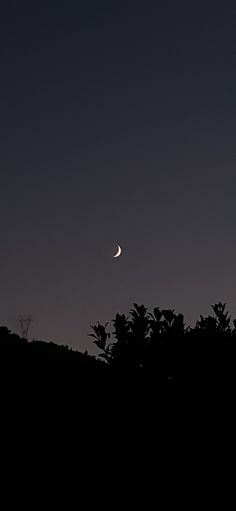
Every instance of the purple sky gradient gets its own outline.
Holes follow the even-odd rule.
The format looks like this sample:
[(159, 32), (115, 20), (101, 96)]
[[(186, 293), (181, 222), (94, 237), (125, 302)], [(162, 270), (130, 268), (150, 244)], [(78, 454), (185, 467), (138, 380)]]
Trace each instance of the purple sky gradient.
[[(92, 341), (87, 336), (90, 324), (111, 320), (117, 312), (128, 312), (134, 302), (174, 309), (185, 314), (186, 323), (196, 322), (200, 313), (208, 314), (212, 303), (225, 300), (232, 315), (236, 317), (235, 265), (236, 255), (235, 217), (236, 161), (236, 7), (235, 2), (162, 2), (131, 2), (92, 2), (59, 2), (55, 8), (49, 1), (46, 7), (14, 5), (2, 8), (0, 24), (1, 72), (0, 114), (1, 145), (0, 158), (1, 191), (0, 212), (1, 242), (0, 247), (1, 269), (0, 323), (17, 332), (19, 316), (31, 314), (34, 320), (31, 335), (36, 338), (68, 344), (74, 348), (92, 351)], [(119, 242), (124, 253), (117, 261), (112, 257)]]

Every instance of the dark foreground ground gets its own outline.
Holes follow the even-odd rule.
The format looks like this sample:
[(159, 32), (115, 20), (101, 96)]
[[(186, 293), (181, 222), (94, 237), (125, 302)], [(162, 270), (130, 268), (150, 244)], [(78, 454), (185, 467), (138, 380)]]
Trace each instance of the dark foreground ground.
[[(23, 472), (25, 483), (33, 476), (34, 484), (40, 476), (39, 495), (44, 492), (47, 477), (56, 477), (57, 483), (56, 495), (60, 494), (60, 488), (68, 477), (72, 488), (81, 492), (86, 488), (87, 500), (99, 498), (110, 503), (110, 509), (114, 509), (116, 500), (128, 492), (133, 503), (127, 509), (136, 509), (136, 503), (143, 495), (158, 494), (165, 483), (171, 489), (174, 482), (183, 488), (193, 484), (199, 486), (210, 480), (232, 483), (235, 479), (235, 403), (233, 379), (229, 374), (227, 380), (209, 378), (206, 373), (197, 378), (189, 376), (160, 378), (155, 372), (138, 373), (112, 369), (94, 358), (53, 345), (27, 343), (23, 340), (21, 344), (13, 343), (1, 347), (1, 390), (2, 458), (5, 469), (11, 480)], [(114, 502), (110, 502), (108, 496), (111, 492)], [(143, 505), (142, 509), (152, 509)], [(6, 449), (6, 458), (2, 455)]]

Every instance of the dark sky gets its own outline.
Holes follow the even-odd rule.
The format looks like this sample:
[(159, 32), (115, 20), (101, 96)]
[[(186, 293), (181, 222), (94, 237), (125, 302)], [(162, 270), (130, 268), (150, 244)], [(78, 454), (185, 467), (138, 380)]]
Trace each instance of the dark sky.
[[(34, 319), (32, 336), (61, 343), (67, 343), (75, 348), (92, 350), (92, 342), (87, 336), (90, 324), (111, 319), (118, 312), (127, 312), (134, 301), (152, 307), (174, 308), (185, 315), (187, 323), (196, 322), (200, 313), (209, 314), (211, 304), (219, 300), (226, 301), (234, 318), (236, 314), (235, 261), (236, 257), (235, 145), (236, 121), (236, 2), (146, 1), (118, 2), (91, 1), (53, 2), (7, 3), (1, 8), (0, 23), (0, 120), (1, 140), (0, 163), (1, 182), (0, 225), (1, 229), (0, 322), (17, 331), (19, 317), (30, 313)], [(123, 255), (118, 259), (112, 258), (118, 243), (123, 247)]]

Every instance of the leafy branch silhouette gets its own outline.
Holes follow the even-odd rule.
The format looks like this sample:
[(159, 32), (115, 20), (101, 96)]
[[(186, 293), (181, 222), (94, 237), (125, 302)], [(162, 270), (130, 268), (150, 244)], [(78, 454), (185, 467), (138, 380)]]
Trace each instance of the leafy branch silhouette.
[(172, 374), (183, 373), (191, 369), (195, 371), (200, 360), (208, 360), (210, 356), (213, 356), (212, 345), (220, 345), (221, 347), (234, 340), (236, 336), (236, 320), (232, 321), (235, 328), (231, 328), (231, 317), (226, 309), (226, 305), (219, 302), (211, 306), (215, 315), (201, 316), (194, 327), (186, 326), (183, 314), (177, 314), (174, 309), (162, 309), (155, 307), (151, 313), (144, 305), (133, 304), (128, 316), (118, 313), (112, 321), (113, 329), (110, 333), (107, 329), (108, 323), (104, 325), (99, 323), (91, 327), (94, 333), (88, 334), (95, 338), (94, 342), (101, 351), (100, 356), (113, 366), (139, 370), (158, 369), (159, 374)]

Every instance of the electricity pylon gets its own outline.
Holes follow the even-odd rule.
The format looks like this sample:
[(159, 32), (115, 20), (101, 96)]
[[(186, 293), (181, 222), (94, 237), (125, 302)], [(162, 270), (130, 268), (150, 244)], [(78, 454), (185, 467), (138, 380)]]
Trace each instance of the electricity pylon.
[(29, 328), (32, 322), (32, 320), (31, 316), (30, 316), (23, 318), (22, 316), (19, 320), (19, 321), (21, 329), (21, 334), (24, 339), (28, 340), (28, 338)]

